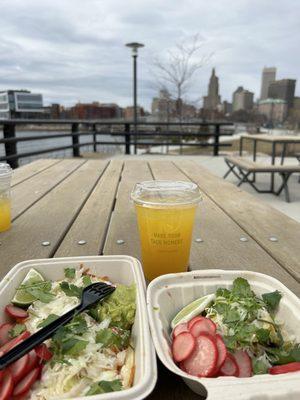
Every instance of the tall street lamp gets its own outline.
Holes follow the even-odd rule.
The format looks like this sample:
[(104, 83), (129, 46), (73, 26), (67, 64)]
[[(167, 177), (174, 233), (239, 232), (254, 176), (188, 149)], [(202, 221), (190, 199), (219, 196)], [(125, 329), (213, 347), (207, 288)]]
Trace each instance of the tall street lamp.
[(133, 65), (133, 98), (134, 118), (134, 154), (138, 153), (137, 152), (137, 65), (138, 49), (144, 47), (144, 44), (135, 42), (131, 42), (133, 43), (127, 43), (126, 46), (132, 49)]

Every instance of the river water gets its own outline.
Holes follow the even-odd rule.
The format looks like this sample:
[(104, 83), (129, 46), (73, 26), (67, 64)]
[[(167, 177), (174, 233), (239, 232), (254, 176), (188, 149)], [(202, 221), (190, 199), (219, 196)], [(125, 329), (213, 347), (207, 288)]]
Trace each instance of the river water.
[[(58, 138), (35, 140), (36, 141), (26, 141), (17, 143), (17, 153), (24, 153), (53, 148), (71, 145), (72, 141), (71, 137), (58, 137)], [(108, 135), (98, 135), (98, 141), (107, 141), (116, 142), (116, 145), (97, 145), (97, 152), (104, 154), (108, 157), (117, 154), (124, 153), (124, 145), (118, 145), (118, 142), (124, 141), (124, 137), (119, 137)], [(63, 158), (72, 157), (73, 155), (72, 149), (68, 149), (66, 150), (62, 150), (46, 153), (39, 155), (19, 159), (19, 164), (22, 165), (26, 164), (34, 160), (42, 157), (47, 158)], [(15, 132), (18, 137), (38, 136), (41, 137), (53, 134), (61, 134), (69, 132), (67, 131), (33, 131), (27, 131), (24, 130)], [(80, 143), (85, 143), (92, 142), (93, 138), (92, 135), (80, 136)], [(80, 152), (83, 153), (93, 152), (93, 146), (88, 145), (80, 147)], [(0, 144), (0, 157), (5, 156), (4, 144)], [(3, 138), (3, 133), (1, 128), (0, 131), (0, 138)]]

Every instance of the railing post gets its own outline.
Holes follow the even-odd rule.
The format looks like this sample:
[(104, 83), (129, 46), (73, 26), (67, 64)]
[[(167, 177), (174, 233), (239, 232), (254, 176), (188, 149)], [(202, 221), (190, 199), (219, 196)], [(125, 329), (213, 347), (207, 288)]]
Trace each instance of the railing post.
[(220, 130), (220, 126), (221, 125), (217, 124), (215, 126), (215, 132), (214, 149), (214, 156), (218, 156), (219, 154), (219, 140)]
[[(4, 124), (3, 127), (3, 135), (4, 139), (16, 138), (15, 137), (15, 124)], [(7, 157), (12, 155), (16, 155), (17, 153), (17, 146), (16, 142), (8, 142), (6, 143), (5, 144), (5, 153)], [(18, 159), (16, 158), (9, 161), (8, 161), (10, 165), (12, 168), (16, 168), (19, 166), (18, 163)]]
[(125, 153), (126, 155), (130, 155), (131, 153), (130, 149), (131, 139), (130, 129), (130, 125), (131, 124), (127, 123), (125, 125)]
[(79, 134), (78, 136), (79, 128), (79, 124), (77, 123), (73, 123), (72, 126), (72, 130), (71, 128), (72, 133), (72, 137), (73, 153), (73, 157), (80, 157), (80, 149), (78, 145), (79, 145)]
[(97, 137), (96, 124), (94, 124), (92, 125), (93, 133), (93, 150), (95, 154), (97, 151), (97, 146), (96, 141), (97, 143)]

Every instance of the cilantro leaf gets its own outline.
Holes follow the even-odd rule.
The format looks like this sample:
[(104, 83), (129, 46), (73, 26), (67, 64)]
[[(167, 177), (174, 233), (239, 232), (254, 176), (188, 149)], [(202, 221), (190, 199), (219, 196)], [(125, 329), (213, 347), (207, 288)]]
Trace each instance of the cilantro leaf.
[(254, 297), (254, 295), (251, 289), (250, 285), (246, 279), (239, 277), (234, 280), (232, 290), (232, 295), (235, 297), (241, 298), (248, 297)]
[(68, 282), (64, 281), (60, 283), (60, 287), (64, 292), (67, 296), (72, 297), (76, 297), (81, 298), (82, 292), (83, 289), (73, 284), (69, 284)]
[(84, 287), (89, 286), (91, 283), (92, 285), (92, 282), (90, 276), (86, 275), (85, 276), (84, 275), (82, 279), (84, 286)]
[(38, 300), (44, 303), (48, 303), (52, 301), (55, 297), (55, 295), (50, 292), (52, 287), (52, 283), (49, 281), (45, 281), (41, 282), (24, 284), (20, 285), (20, 287), (16, 290), (20, 290), (24, 291), (29, 294), (35, 298), (35, 300)]
[(227, 323), (237, 322), (241, 320), (240, 314), (236, 309), (232, 308), (226, 312), (224, 317), (223, 322), (229, 324)]
[(259, 343), (264, 344), (268, 344), (270, 340), (270, 330), (261, 328), (257, 330), (255, 334), (256, 334), (256, 337)]
[(267, 364), (261, 360), (257, 360), (253, 359), (252, 361), (253, 371), (255, 375), (258, 374), (264, 374), (268, 373), (268, 369), (269, 369)]
[(217, 289), (216, 293), (216, 297), (220, 297), (229, 298), (231, 293), (231, 291), (227, 289), (223, 288), (218, 288), (220, 289)]
[(121, 350), (127, 347), (128, 347), (130, 338), (130, 332), (131, 331), (114, 328), (106, 328), (108, 329), (103, 329), (97, 332), (96, 339), (96, 343), (101, 343), (105, 347), (115, 347), (119, 350)]
[(74, 356), (76, 356), (79, 354), (85, 349), (89, 342), (84, 340), (82, 340), (75, 338), (70, 338), (63, 341), (62, 346), (62, 354)]
[(59, 316), (55, 314), (48, 314), (50, 315), (37, 325), (38, 328), (42, 328), (48, 325), (52, 322), (56, 320), (56, 319), (60, 317)]
[(281, 365), (286, 364), (292, 362), (300, 362), (300, 344), (296, 344), (290, 348), (280, 348), (266, 347), (265, 350), (269, 357), (272, 364), (277, 365)]
[(26, 325), (24, 324), (16, 324), (9, 332), (9, 336), (10, 338), (14, 338), (18, 336), (26, 330)]
[(85, 319), (82, 315), (78, 315), (74, 317), (70, 323), (66, 325), (66, 328), (70, 334), (71, 333), (77, 335), (83, 334), (87, 329), (87, 324)]
[(75, 268), (65, 268), (64, 271), (65, 277), (70, 279), (74, 279), (75, 277), (75, 272), (76, 272)]
[(93, 395), (106, 393), (115, 391), (119, 391), (122, 390), (122, 384), (120, 380), (116, 379), (117, 380), (109, 381), (101, 381), (97, 383), (93, 384), (87, 393), (88, 396)]
[(262, 296), (263, 300), (265, 303), (269, 312), (274, 312), (277, 308), (281, 299), (282, 296), (280, 292), (276, 290), (276, 291), (268, 293), (263, 294)]

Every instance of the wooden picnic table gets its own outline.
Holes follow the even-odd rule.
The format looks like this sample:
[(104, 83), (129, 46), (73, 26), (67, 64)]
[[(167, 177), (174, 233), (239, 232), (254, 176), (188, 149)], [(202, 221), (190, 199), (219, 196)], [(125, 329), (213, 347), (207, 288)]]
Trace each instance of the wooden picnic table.
[[(280, 164), (283, 165), (286, 154), (287, 146), (290, 144), (300, 144), (300, 136), (284, 135), (280, 135), (276, 136), (276, 135), (265, 134), (253, 135), (245, 134), (240, 136), (239, 151), (239, 155), (242, 156), (243, 152), (243, 145), (244, 141), (248, 140), (253, 142), (253, 161), (256, 161), (257, 153), (257, 142), (263, 142), (271, 144), (271, 164), (274, 165), (276, 160), (277, 145), (281, 146), (280, 160), (281, 158)], [(274, 190), (274, 181), (275, 183), (274, 173), (271, 173), (270, 184), (270, 191), (273, 192)], [(254, 182), (255, 180), (255, 172), (254, 174)]]
[[(156, 179), (191, 180), (198, 184), (203, 194), (203, 200), (198, 208), (191, 252), (190, 269), (232, 269), (251, 270), (268, 274), (278, 279), (290, 288), (296, 295), (300, 296), (300, 224), (233, 185), (215, 176), (194, 161), (180, 159), (175, 161), (132, 159), (116, 159), (110, 161), (75, 159), (38, 160), (14, 171), (12, 192), (13, 202), (13, 225), (11, 230), (0, 234), (0, 269), (1, 277), (17, 263), (26, 259), (103, 254), (127, 254), (140, 258), (140, 250), (136, 220), (133, 204), (129, 200), (132, 187), (138, 181)], [(159, 364), (159, 376), (157, 386), (148, 399), (200, 399), (182, 381)], [(120, 239), (124, 240), (123, 244), (118, 244)], [(49, 242), (46, 246), (42, 242)]]

